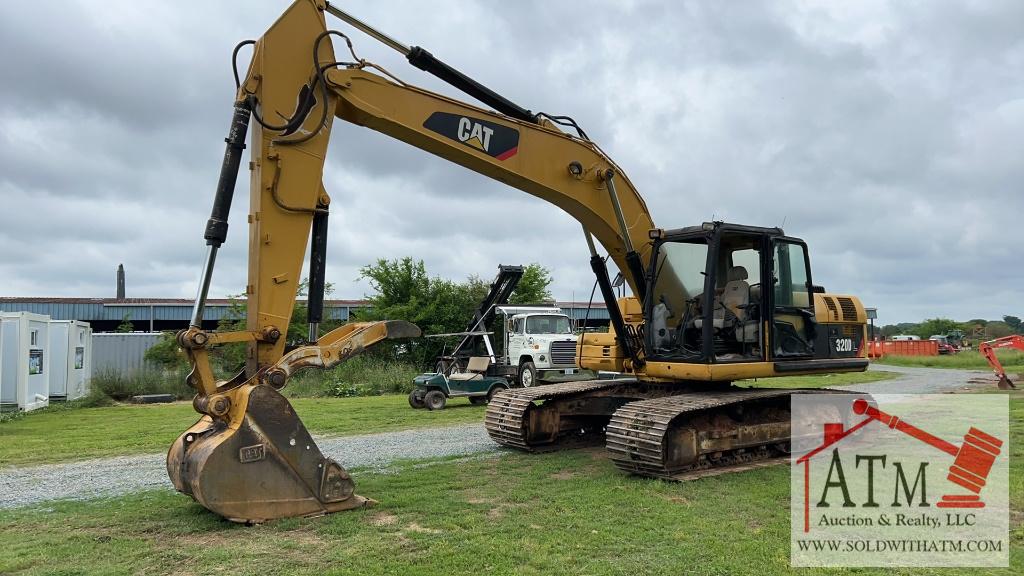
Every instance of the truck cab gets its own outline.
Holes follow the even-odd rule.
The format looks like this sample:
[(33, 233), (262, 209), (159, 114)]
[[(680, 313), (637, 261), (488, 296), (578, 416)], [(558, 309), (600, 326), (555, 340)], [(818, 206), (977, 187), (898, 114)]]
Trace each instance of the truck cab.
[(510, 368), (514, 367), (518, 385), (525, 387), (532, 386), (540, 379), (555, 371), (565, 374), (574, 374), (577, 369), (577, 337), (573, 332), (571, 319), (558, 308), (549, 306), (498, 306), (495, 311), (505, 317), (504, 360)]

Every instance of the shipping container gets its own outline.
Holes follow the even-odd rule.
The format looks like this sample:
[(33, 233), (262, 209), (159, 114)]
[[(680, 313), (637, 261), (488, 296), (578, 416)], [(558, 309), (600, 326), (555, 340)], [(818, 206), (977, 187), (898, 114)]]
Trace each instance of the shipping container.
[(50, 367), (49, 394), (51, 401), (74, 400), (85, 396), (89, 390), (89, 380), (91, 376), (92, 354), (92, 332), (89, 323), (75, 320), (55, 320), (50, 322)]
[(49, 402), (49, 316), (21, 312), (0, 314), (0, 329), (3, 333), (3, 346), (0, 353), (3, 357), (0, 375), (0, 404), (5, 408), (16, 408), (27, 411), (45, 407)]

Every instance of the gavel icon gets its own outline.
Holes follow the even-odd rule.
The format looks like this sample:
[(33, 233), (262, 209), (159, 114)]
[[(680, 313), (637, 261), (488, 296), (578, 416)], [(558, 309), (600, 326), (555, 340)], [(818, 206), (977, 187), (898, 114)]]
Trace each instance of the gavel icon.
[(959, 447), (880, 410), (864, 399), (856, 399), (853, 404), (853, 411), (857, 414), (863, 414), (886, 425), (891, 429), (897, 430), (940, 450), (954, 457), (954, 462), (950, 467), (947, 479), (974, 493), (973, 495), (945, 495), (936, 505), (942, 508), (983, 508), (984, 504), (978, 495), (984, 486), (996, 457), (1000, 454), (1002, 441), (971, 426), (964, 438), (963, 444)]

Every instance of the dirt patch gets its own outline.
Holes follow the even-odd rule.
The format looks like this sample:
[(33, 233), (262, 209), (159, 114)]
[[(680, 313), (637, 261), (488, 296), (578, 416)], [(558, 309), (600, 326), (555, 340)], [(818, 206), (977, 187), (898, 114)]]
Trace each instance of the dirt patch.
[(555, 480), (569, 480), (576, 477), (577, 473), (573, 471), (567, 470), (563, 470), (552, 474), (548, 477)]
[(672, 503), (686, 506), (690, 506), (690, 502), (687, 498), (679, 496), (664, 496), (664, 499)]
[(390, 526), (398, 523), (398, 517), (392, 514), (385, 512), (377, 512), (368, 517), (368, 521), (372, 526), (381, 527)]
[(495, 508), (491, 508), (486, 514), (487, 518), (494, 520), (502, 518), (504, 515), (503, 509), (497, 507)]
[(441, 530), (429, 528), (421, 526), (416, 523), (411, 523), (405, 528), (409, 531), (412, 532), (428, 534), (439, 534), (443, 532)]

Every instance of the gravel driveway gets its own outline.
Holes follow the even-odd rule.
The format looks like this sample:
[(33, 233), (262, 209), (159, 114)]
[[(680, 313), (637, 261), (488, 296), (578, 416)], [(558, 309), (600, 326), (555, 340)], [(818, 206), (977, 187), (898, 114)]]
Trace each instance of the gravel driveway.
[[(5, 469), (0, 472), (0, 509), (16, 507), (57, 499), (84, 499), (112, 496), (151, 488), (171, 488), (165, 466), (165, 453), (97, 459), (69, 463)], [(359, 468), (383, 469), (396, 460), (461, 456), (492, 452), (501, 449), (489, 437), (481, 424), (462, 425), (367, 435), (316, 439), (322, 451), (350, 469)], [(873, 365), (871, 369), (898, 372), (903, 375), (896, 379), (867, 384), (839, 387), (847, 390), (877, 393), (940, 393), (987, 385), (995, 386), (995, 378), (986, 372)]]
[[(0, 510), (57, 499), (83, 499), (114, 496), (139, 490), (172, 487), (167, 474), (164, 453), (87, 460), (69, 463), (3, 469), (0, 473)], [(333, 438), (317, 437), (317, 443), (325, 455), (332, 457), (348, 469), (363, 468), (382, 470), (396, 460), (433, 458), (470, 455), (499, 450), (499, 446), (491, 440), (481, 424), (465, 425)]]

